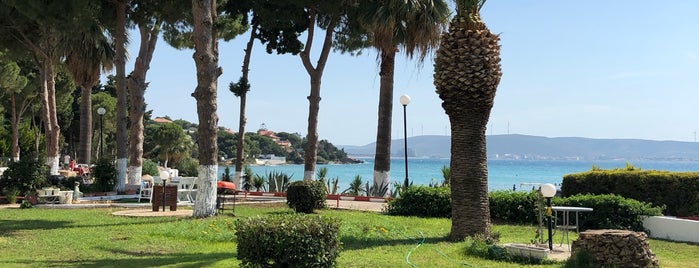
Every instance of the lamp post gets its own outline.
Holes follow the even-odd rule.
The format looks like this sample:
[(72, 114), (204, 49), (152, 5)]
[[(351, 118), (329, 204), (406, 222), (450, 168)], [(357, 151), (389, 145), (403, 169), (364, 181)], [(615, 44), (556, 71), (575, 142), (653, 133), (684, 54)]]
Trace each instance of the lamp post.
[(545, 197), (547, 201), (547, 208), (546, 212), (548, 225), (548, 241), (549, 249), (553, 251), (552, 240), (552, 212), (551, 199), (556, 193), (556, 189), (554, 185), (549, 183), (545, 184), (544, 184), (540, 187), (540, 191), (543, 197)]
[(97, 110), (98, 115), (99, 113), (100, 119), (100, 135), (99, 150), (99, 154), (100, 154), (98, 158), (103, 156), (103, 117), (106, 112), (106, 109), (103, 107), (99, 107)]
[(407, 139), (407, 106), (410, 102), (411, 101), (410, 96), (404, 94), (404, 95), (400, 96), (400, 102), (403, 106), (404, 124), (404, 146), (405, 168), (405, 176), (404, 187), (406, 188), (409, 186), (408, 165)]

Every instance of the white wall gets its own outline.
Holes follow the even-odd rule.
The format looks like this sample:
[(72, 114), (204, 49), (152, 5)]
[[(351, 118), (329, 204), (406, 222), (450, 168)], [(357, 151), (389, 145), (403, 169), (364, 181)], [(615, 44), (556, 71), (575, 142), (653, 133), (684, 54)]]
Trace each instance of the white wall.
[(644, 219), (643, 224), (644, 228), (650, 231), (649, 237), (676, 241), (699, 243), (699, 221), (689, 220), (663, 216), (655, 216)]

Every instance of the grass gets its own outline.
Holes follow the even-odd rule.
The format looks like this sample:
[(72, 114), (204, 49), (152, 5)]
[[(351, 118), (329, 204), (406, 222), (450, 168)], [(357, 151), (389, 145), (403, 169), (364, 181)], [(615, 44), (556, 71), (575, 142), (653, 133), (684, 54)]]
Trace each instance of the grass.
[[(203, 219), (165, 217), (149, 218), (132, 218), (111, 216), (119, 208), (81, 209), (4, 209), (0, 210), (0, 267), (143, 267), (152, 266), (175, 267), (236, 267), (240, 264), (236, 257), (236, 246), (234, 234), (235, 217), (219, 216)], [(339, 267), (408, 267), (406, 259), (418, 267), (521, 267), (517, 264), (491, 261), (463, 254), (467, 244), (448, 241), (447, 237), (451, 220), (388, 216), (370, 212), (323, 210), (320, 214), (342, 219), (341, 235), (344, 248), (339, 258)], [(699, 246), (651, 239), (651, 248), (659, 257), (661, 267), (690, 267), (694, 265)], [(494, 225), (493, 230), (501, 233), (501, 243), (517, 242), (528, 243), (534, 236), (535, 228), (530, 226)], [(290, 213), (288, 209), (279, 205), (253, 206), (240, 204), (236, 209), (237, 218), (263, 214)], [(528, 265), (525, 267), (561, 267), (561, 263), (545, 265)]]

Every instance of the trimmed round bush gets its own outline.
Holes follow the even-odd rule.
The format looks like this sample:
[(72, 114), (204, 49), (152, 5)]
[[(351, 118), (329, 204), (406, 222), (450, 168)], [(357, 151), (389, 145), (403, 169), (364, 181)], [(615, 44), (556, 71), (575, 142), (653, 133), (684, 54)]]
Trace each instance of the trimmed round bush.
[(313, 213), (313, 209), (321, 209), (326, 207), (326, 195), (324, 186), (320, 181), (304, 180), (292, 182), (288, 187), (287, 192), (287, 203), (289, 207), (300, 213)]
[(237, 257), (241, 262), (241, 267), (336, 267), (336, 260), (341, 250), (341, 244), (339, 235), (340, 219), (334, 218), (301, 214), (283, 214), (262, 217), (258, 216), (237, 220), (236, 225), (237, 249)]
[(451, 217), (451, 193), (449, 187), (432, 187), (419, 185), (421, 186), (411, 186), (401, 192), (399, 197), (390, 201), (387, 206), (386, 213), (392, 215), (427, 217)]

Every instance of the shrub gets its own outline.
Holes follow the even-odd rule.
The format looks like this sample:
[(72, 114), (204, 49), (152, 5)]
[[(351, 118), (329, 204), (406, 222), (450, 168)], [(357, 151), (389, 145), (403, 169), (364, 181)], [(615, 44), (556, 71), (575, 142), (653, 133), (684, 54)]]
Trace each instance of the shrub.
[(237, 220), (236, 225), (237, 249), (237, 257), (241, 262), (241, 267), (332, 267), (336, 265), (336, 261), (341, 249), (339, 234), (340, 219), (299, 214), (283, 214), (263, 217), (253, 217)]
[(19, 190), (14, 188), (4, 188), (2, 192), (5, 196), (5, 198), (8, 204), (15, 204), (17, 200), (17, 196), (19, 195)]
[(198, 177), (198, 162), (197, 160), (190, 157), (188, 157), (179, 161), (177, 165), (177, 168), (179, 171), (180, 176)]
[(142, 162), (142, 174), (144, 175), (159, 176), (159, 172), (158, 168), (157, 163), (156, 163), (149, 159), (144, 158)]
[(287, 190), (287, 204), (297, 212), (308, 213), (312, 213), (314, 209), (326, 208), (326, 197), (324, 185), (320, 181), (302, 180), (300, 181), (295, 181), (290, 184)]
[(662, 207), (654, 207), (650, 204), (616, 195), (595, 195), (587, 194), (585, 195), (577, 195), (564, 198), (554, 198), (553, 202), (555, 206), (566, 206), (589, 207), (594, 209), (593, 212), (581, 214), (580, 221), (578, 225), (581, 230), (594, 229), (620, 229), (638, 231), (644, 231), (642, 221), (644, 216), (657, 216), (661, 215)]
[(386, 213), (392, 215), (430, 217), (451, 217), (451, 199), (449, 187), (430, 187), (429, 186), (410, 186), (406, 189), (402, 191), (400, 196), (390, 201), (387, 206)]
[(570, 196), (578, 194), (614, 194), (665, 207), (664, 214), (676, 216), (689, 216), (699, 214), (699, 172), (676, 172), (649, 170), (641, 170), (627, 164), (627, 168), (621, 169), (606, 170), (594, 169), (587, 172), (564, 175), (561, 187), (563, 196)]
[(102, 158), (97, 161), (97, 163), (92, 172), (92, 174), (95, 178), (95, 190), (97, 191), (106, 192), (113, 191), (115, 187), (116, 183), (117, 172), (114, 163), (110, 159), (106, 158)]
[(490, 217), (494, 220), (498, 220), (513, 224), (534, 224), (538, 223), (538, 213), (537, 204), (539, 195), (536, 191), (526, 192), (500, 191), (489, 192)]
[(0, 178), (0, 189), (14, 189), (19, 191), (19, 195), (25, 195), (42, 186), (47, 184), (46, 169), (42, 162), (29, 158), (21, 158), (21, 160), (17, 162), (11, 162)]

